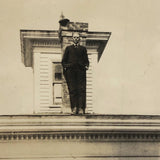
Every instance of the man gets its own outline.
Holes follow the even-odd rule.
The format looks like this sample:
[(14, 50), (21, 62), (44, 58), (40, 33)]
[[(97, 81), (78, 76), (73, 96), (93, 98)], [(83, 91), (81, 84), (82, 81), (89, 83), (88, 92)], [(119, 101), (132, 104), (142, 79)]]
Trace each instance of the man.
[(73, 41), (73, 45), (67, 46), (64, 53), (62, 60), (63, 71), (68, 87), (70, 96), (70, 100), (72, 113), (77, 113), (75, 114), (81, 113), (85, 114), (86, 102), (86, 70), (87, 70), (89, 66), (89, 62), (86, 48), (85, 47), (80, 45), (80, 36), (78, 32), (74, 32), (72, 36)]

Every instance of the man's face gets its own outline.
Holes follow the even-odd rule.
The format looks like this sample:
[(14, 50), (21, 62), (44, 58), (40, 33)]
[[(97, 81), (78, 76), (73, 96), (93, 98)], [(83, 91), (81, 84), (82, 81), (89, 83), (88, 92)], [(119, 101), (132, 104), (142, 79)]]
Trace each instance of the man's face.
[(73, 37), (73, 40), (74, 44), (78, 44), (80, 41), (80, 37), (78, 33), (74, 33), (72, 39)]

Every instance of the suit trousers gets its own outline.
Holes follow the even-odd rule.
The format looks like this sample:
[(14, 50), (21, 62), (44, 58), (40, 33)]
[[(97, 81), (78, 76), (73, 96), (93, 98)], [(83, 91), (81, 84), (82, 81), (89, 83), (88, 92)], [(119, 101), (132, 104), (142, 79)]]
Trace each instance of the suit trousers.
[(75, 106), (78, 110), (81, 109), (85, 110), (86, 106), (86, 69), (81, 69), (75, 68), (77, 69), (71, 68), (67, 68), (69, 69), (66, 69), (65, 73), (65, 77), (68, 87), (70, 98), (71, 109), (75, 108)]

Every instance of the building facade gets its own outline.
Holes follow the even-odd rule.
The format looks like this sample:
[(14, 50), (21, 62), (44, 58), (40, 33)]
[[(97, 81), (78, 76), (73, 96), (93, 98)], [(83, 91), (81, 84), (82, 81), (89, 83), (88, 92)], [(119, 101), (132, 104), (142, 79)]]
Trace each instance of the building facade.
[[(94, 69), (100, 59), (104, 49), (110, 37), (111, 33), (109, 32), (92, 32), (88, 31), (88, 23), (74, 23), (62, 17), (59, 30), (54, 30), (50, 31), (46, 30), (21, 30), (20, 32), (22, 53), (22, 61), (26, 67), (33, 67), (34, 85), (34, 101), (33, 114), (29, 115), (0, 115), (0, 159), (21, 160), (106, 160), (160, 160), (160, 116), (132, 115), (99, 115), (94, 113), (93, 102), (93, 95), (95, 83), (94, 80)], [(66, 83), (63, 76), (62, 71), (61, 60), (66, 46), (71, 44), (72, 32), (79, 32), (82, 38), (81, 42), (87, 49), (90, 62), (90, 67), (87, 73), (87, 106), (86, 110), (88, 114), (82, 115), (69, 115), (70, 111), (69, 96)]]

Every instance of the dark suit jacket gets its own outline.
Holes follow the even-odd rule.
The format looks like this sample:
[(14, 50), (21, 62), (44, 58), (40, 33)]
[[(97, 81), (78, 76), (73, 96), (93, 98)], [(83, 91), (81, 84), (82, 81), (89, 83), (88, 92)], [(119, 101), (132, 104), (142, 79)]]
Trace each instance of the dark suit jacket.
[(63, 68), (75, 68), (80, 67), (85, 69), (86, 66), (89, 67), (89, 63), (86, 47), (80, 45), (79, 44), (77, 48), (73, 45), (69, 45), (71, 46), (67, 46), (64, 53), (62, 60), (62, 64)]

